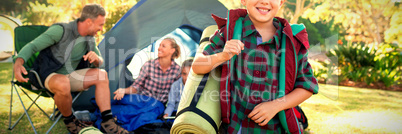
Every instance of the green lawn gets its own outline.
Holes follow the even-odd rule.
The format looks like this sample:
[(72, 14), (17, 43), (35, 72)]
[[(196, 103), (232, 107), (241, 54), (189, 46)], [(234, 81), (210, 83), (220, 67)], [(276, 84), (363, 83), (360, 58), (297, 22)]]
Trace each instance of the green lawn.
[[(320, 93), (313, 96), (301, 105), (308, 118), (309, 126), (306, 132), (319, 134), (324, 133), (402, 133), (402, 127), (399, 126), (402, 124), (402, 92), (387, 91), (357, 88), (332, 86), (332, 85), (322, 85), (320, 87)], [(0, 107), (0, 133), (34, 133), (28, 122), (26, 117), (24, 117), (21, 123), (14, 129), (12, 131), (8, 130), (8, 121), (10, 94), (10, 86), (9, 81), (11, 78), (11, 63), (0, 63), (0, 102), (4, 103)], [(45, 128), (51, 125), (50, 121), (46, 119), (44, 115), (40, 113), (38, 109), (34, 108), (33, 116), (34, 124), (38, 126), (37, 128), (40, 134), (46, 132)], [(40, 104), (46, 105), (46, 109), (49, 113), (53, 105), (52, 99), (44, 98), (39, 100)], [(61, 120), (51, 133), (67, 133), (67, 132)], [(22, 113), (22, 107), (21, 109), (18, 101), (14, 92), (13, 108), (20, 113)], [(25, 96), (23, 102), (28, 102)], [(13, 115), (14, 120), (17, 115)]]

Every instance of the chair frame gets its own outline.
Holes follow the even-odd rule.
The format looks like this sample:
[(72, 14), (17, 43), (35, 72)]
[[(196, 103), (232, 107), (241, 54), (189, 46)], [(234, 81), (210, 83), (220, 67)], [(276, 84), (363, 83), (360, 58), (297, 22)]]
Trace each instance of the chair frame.
[[(35, 133), (35, 134), (38, 133), (30, 117), (28, 112), (33, 105), (36, 105), (38, 109), (40, 109), (43, 114), (47, 116), (49, 120), (54, 121), (54, 122), (51, 126), (47, 131), (46, 134), (50, 133), (50, 132), (58, 122), (61, 118), (62, 116), (59, 110), (57, 109), (55, 104), (54, 104), (52, 112), (50, 115), (43, 110), (36, 102), (41, 96), (41, 95), (45, 93), (53, 99), (54, 99), (52, 94), (47, 90), (45, 89), (41, 83), (40, 79), (38, 79), (40, 83), (41, 87), (40, 91), (34, 99), (30, 96), (28, 94), (24, 89), (23, 87), (19, 86), (17, 86), (16, 82), (14, 79), (14, 71), (13, 74), (11, 84), (11, 92), (10, 103), (9, 124), (9, 128), (7, 129), (11, 130), (15, 127), (24, 116), (25, 114), (27, 118)], [(24, 110), (24, 114), (23, 112), (16, 121), (11, 126), (12, 122), (12, 109), (13, 91), (15, 91), (17, 95)], [(18, 91), (19, 88), (31, 101), (31, 104), (30, 104), (27, 109), (26, 106), (22, 100), (22, 97)], [(73, 104), (83, 92), (77, 92), (77, 93), (73, 99), (72, 102)], [(34, 70), (30, 70), (30, 72), (34, 73), (37, 78), (39, 78), (39, 76)], [(73, 114), (74, 113), (74, 109), (72, 109)]]

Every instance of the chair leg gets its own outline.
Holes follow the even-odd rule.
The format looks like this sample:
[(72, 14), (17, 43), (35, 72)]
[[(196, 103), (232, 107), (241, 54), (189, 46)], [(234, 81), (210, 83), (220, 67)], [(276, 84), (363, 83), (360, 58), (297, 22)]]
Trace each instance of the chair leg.
[[(39, 98), (42, 94), (44, 92), (40, 92), (34, 101), (32, 98), (25, 92), (27, 91), (21, 90), (32, 102), (31, 106), (33, 104), (34, 104), (38, 107), (36, 108), (39, 108), (42, 112), (43, 113), (51, 120), (51, 117), (39, 106), (36, 102), (38, 98), (39, 100)], [(29, 108), (28, 109), (29, 111)]]
[[(25, 113), (27, 116), (28, 120), (30, 123), (35, 133), (36, 134), (37, 134), (37, 132), (29, 115), (27, 110), (26, 109), (24, 104), (22, 100), (20, 94), (19, 96), (18, 90), (15, 90), (17, 95), (18, 95), (19, 99), (21, 103)], [(15, 127), (16, 123), (14, 126), (13, 125), (11, 129)]]
[[(26, 110), (27, 111), (31, 110), (30, 109), (40, 96), (37, 96), (35, 100), (32, 100), (32, 102), (28, 107)], [(25, 114), (22, 114), (14, 124), (12, 128), (14, 128), (16, 124), (18, 124), (21, 119), (22, 119)]]
[(12, 112), (12, 108), (13, 104), (12, 106), (13, 98), (13, 91), (14, 87), (13, 89), (14, 85), (14, 83), (15, 82), (11, 81), (11, 90), (10, 105), (9, 120), (9, 125), (8, 129), (11, 130), (12, 129), (11, 126)]
[(58, 122), (61, 118), (62, 116), (62, 114), (59, 114), (54, 122), (51, 126), (46, 133), (47, 134), (51, 133), (50, 132), (53, 128)]

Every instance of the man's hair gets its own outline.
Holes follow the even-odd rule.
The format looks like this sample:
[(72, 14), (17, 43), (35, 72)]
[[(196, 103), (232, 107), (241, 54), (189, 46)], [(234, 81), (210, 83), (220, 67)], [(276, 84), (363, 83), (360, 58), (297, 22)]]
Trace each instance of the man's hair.
[(183, 62), (181, 67), (182, 69), (186, 67), (191, 67), (193, 60), (194, 59), (188, 59)]
[(86, 5), (85, 5), (82, 11), (81, 15), (79, 19), (80, 22), (84, 21), (89, 18), (92, 19), (96, 19), (99, 15), (104, 16), (106, 15), (106, 13), (104, 9), (101, 5), (97, 4), (88, 4)]
[(164, 38), (163, 40), (169, 40), (171, 43), (171, 47), (175, 49), (175, 51), (172, 56), (172, 59), (178, 59), (176, 58), (180, 57), (180, 48), (175, 39), (170, 37), (166, 37), (168, 38)]

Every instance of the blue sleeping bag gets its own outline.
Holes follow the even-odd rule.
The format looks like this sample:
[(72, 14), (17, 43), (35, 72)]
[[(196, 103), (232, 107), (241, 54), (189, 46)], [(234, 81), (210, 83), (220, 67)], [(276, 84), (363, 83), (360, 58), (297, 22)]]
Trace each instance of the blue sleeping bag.
[[(130, 95), (125, 95), (123, 99), (119, 101), (115, 100), (112, 100), (111, 105), (111, 109), (114, 117), (117, 117), (118, 122), (122, 124), (119, 126), (121, 126), (129, 131), (132, 131), (146, 124), (155, 123), (160, 123), (164, 122), (160, 119), (156, 118), (163, 113), (165, 108), (163, 104), (159, 101), (151, 97), (135, 94), (128, 94)], [(100, 124), (102, 120), (99, 109), (98, 107), (94, 113), (96, 115), (97, 119), (94, 125), (100, 129)], [(90, 101), (96, 106), (95, 98)]]

